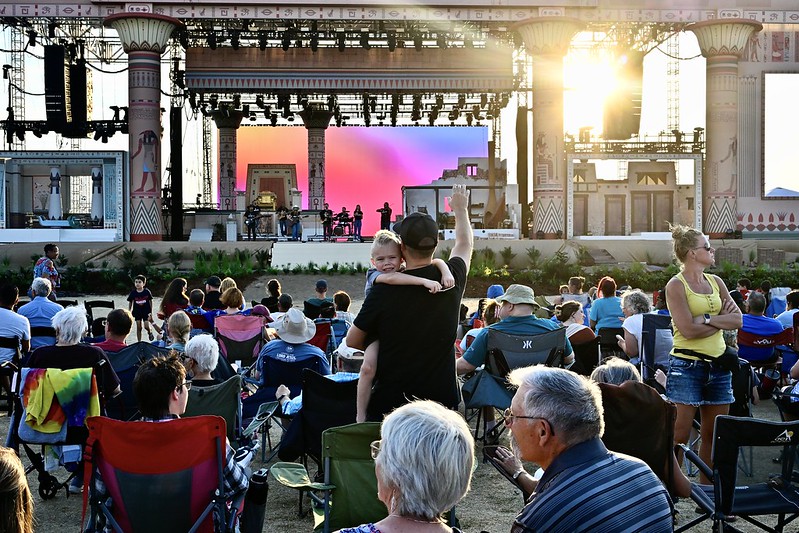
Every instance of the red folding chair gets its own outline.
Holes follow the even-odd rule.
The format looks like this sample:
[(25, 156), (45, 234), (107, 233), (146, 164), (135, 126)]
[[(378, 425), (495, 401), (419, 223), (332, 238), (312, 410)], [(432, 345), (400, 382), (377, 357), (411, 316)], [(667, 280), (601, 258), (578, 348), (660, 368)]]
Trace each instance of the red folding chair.
[[(92, 506), (87, 531), (95, 531), (104, 518), (115, 532), (185, 531), (214, 532), (213, 512), (222, 517), (227, 516), (222, 475), (225, 453), (225, 438), (226, 428), (224, 419), (216, 416), (200, 416), (159, 423), (147, 422), (124, 422), (102, 417), (92, 417), (87, 420), (89, 431), (85, 454), (85, 479), (91, 479), (90, 490), (84, 492), (83, 512), (85, 517), (87, 501)], [(97, 488), (104, 485), (107, 491), (102, 493)], [(112, 503), (109, 507), (106, 503), (109, 495)], [(103, 483), (96, 483), (98, 474)]]
[(739, 357), (747, 360), (754, 366), (760, 367), (767, 366), (777, 362), (777, 356), (775, 348), (780, 345), (789, 345), (793, 343), (794, 337), (794, 333), (793, 328), (788, 328), (777, 334), (768, 336), (747, 332), (742, 329), (738, 330), (737, 338), (739, 350)]

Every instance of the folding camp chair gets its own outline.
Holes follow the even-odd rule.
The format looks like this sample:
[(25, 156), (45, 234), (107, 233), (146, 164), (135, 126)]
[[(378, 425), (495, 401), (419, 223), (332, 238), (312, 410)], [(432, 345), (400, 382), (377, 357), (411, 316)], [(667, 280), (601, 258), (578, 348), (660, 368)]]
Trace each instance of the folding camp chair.
[(619, 346), (616, 336), (619, 335), (624, 337), (624, 329), (620, 327), (618, 328), (602, 328), (597, 331), (597, 334), (600, 339), (599, 343), (600, 347), (601, 355), (603, 359), (609, 357), (616, 356), (624, 359), (628, 358)]
[(777, 361), (777, 354), (775, 348), (780, 345), (785, 345), (792, 344), (794, 337), (793, 328), (788, 328), (777, 334), (773, 335), (760, 335), (739, 329), (737, 337), (739, 352), (739, 357), (748, 360), (754, 367), (762, 367), (773, 366)]
[(571, 369), (581, 375), (590, 376), (593, 371), (600, 363), (599, 338), (596, 337), (590, 341), (579, 344), (572, 344), (573, 351), (575, 362)]
[(344, 320), (338, 319), (331, 319), (319, 318), (314, 321), (316, 328), (315, 336), (307, 343), (318, 347), (324, 351), (331, 363), (331, 367), (335, 368), (334, 353), (336, 349), (346, 336), (349, 326)]
[[(31, 326), (31, 348), (33, 349), (35, 344), (35, 347), (52, 345), (56, 345), (56, 333), (55, 328), (48, 326)], [(36, 344), (33, 339), (37, 339)]]
[(130, 420), (138, 416), (138, 410), (136, 400), (133, 391), (133, 380), (140, 364), (155, 357), (166, 356), (170, 353), (168, 349), (158, 347), (150, 343), (142, 341), (131, 345), (118, 352), (111, 352), (107, 354), (112, 366), (120, 380), (121, 394), (107, 402), (107, 416), (119, 420)]
[(644, 381), (654, 379), (657, 367), (668, 369), (670, 353), (673, 347), (673, 334), (670, 315), (647, 314), (643, 315), (642, 325), (640, 371)]
[[(84, 303), (92, 336), (99, 336), (104, 335), (104, 322), (106, 319), (108, 312), (116, 308), (113, 300), (86, 300)], [(102, 315), (94, 311), (100, 308), (109, 310)], [(98, 335), (96, 331), (100, 332)]]
[[(63, 483), (45, 467), (45, 445), (72, 446), (83, 446), (88, 434), (84, 425), (87, 415), (101, 414), (101, 390), (95, 377), (100, 374), (96, 371), (105, 361), (95, 367), (66, 369), (50, 368), (22, 368), (15, 377), (15, 408), (9, 423), (7, 446), (18, 451), (21, 445), (30, 462), (27, 472), (36, 471), (39, 484), (38, 492), (42, 499), (51, 499), (63, 488), (68, 496), (67, 487), (78, 472), (72, 472)], [(81, 459), (80, 454), (67, 454), (64, 448), (63, 465), (78, 463)], [(39, 408), (52, 402), (45, 416)], [(42, 454), (32, 449), (39, 444), (42, 449)]]
[[(514, 393), (507, 384), (506, 377), (511, 370), (527, 366), (539, 364), (555, 367), (562, 367), (565, 350), (566, 337), (564, 328), (533, 336), (521, 336), (504, 333), (493, 328), (489, 328), (487, 334), (487, 353), (484, 368), (476, 371), (474, 376), (462, 385), (462, 393), (466, 409), (493, 407), (500, 411), (509, 407)], [(479, 436), (479, 431), (482, 412), (478, 410), (475, 434), (475, 439), (485, 439), (486, 435)], [(505, 430), (503, 426), (499, 433)]]
[(265, 325), (264, 317), (259, 316), (235, 315), (223, 315), (215, 318), (214, 323), (215, 336), (219, 343), (221, 355), (231, 362), (240, 360), (243, 367), (248, 367), (256, 361), (263, 346), (268, 341)]
[(242, 433), (241, 378), (238, 374), (221, 383), (212, 386), (194, 387), (189, 390), (189, 397), (183, 417), (206, 415), (213, 415), (220, 416), (225, 419), (227, 431), (227, 437), (231, 445), (235, 449), (239, 447)]
[(198, 334), (205, 333), (214, 334), (213, 328), (205, 317), (205, 316), (201, 314), (187, 313), (190, 320), (192, 330), (191, 335), (192, 337)]
[[(213, 516), (223, 517), (223, 526), (215, 531), (231, 531), (236, 508), (227, 515), (222, 474), (225, 457), (225, 421), (219, 416), (198, 416), (161, 423), (143, 422), (124, 422), (102, 417), (92, 417), (87, 422), (89, 433), (86, 450), (85, 479), (91, 479), (89, 496), (84, 495), (84, 516), (88, 499), (92, 511), (86, 531), (96, 531), (104, 518), (116, 532), (191, 531), (211, 532), (215, 530)], [(107, 495), (98, 490), (103, 484), (106, 488)], [(98, 473), (102, 480), (100, 486), (96, 481)], [(111, 499), (111, 506), (106, 505), (108, 495)]]
[[(765, 531), (781, 533), (787, 525), (799, 516), (799, 489), (793, 484), (792, 475), (799, 437), (799, 422), (776, 422), (758, 419), (718, 416), (715, 421), (713, 450), (712, 454), (714, 466), (712, 470), (691, 450), (684, 445), (686, 458), (699, 467), (712, 481), (712, 485), (692, 484), (692, 498), (703, 514), (675, 531), (685, 531), (707, 519), (713, 520), (713, 531), (743, 531), (727, 519), (731, 516), (736, 516)], [(777, 446), (783, 449), (782, 469), (779, 476), (773, 476), (765, 482), (736, 486), (739, 449), (743, 446)], [(756, 517), (765, 515), (777, 515), (777, 523), (772, 527)]]
[(0, 399), (4, 399), (7, 403), (7, 412), (9, 416), (12, 414), (14, 403), (14, 396), (11, 384), (12, 378), (19, 368), (21, 357), (21, 352), (20, 337), (0, 337), (0, 348), (9, 348), (15, 352), (11, 360), (0, 363)]
[(380, 437), (380, 423), (368, 422), (327, 429), (322, 435), (322, 461), (325, 474), (323, 483), (313, 483), (304, 465), (296, 463), (276, 463), (270, 471), (276, 480), (282, 484), (308, 493), (311, 499), (315, 520), (315, 531), (328, 532), (365, 523), (376, 522), (387, 516), (387, 509), (377, 498), (377, 483), (369, 445)]

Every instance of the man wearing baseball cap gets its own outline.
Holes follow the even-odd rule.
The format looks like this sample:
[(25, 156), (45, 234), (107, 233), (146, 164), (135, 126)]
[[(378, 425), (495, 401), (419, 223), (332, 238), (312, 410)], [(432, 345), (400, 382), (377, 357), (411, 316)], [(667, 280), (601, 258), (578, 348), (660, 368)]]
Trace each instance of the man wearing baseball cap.
[[(415, 399), (427, 399), (439, 402), (449, 408), (457, 408), (460, 398), (455, 375), (454, 341), (457, 329), (460, 303), (465, 287), (473, 245), (473, 236), (468, 217), (468, 192), (465, 185), (454, 185), (449, 203), (455, 216), (455, 244), (446, 263), (455, 280), (453, 289), (431, 294), (421, 286), (374, 284), (347, 335), (347, 346), (365, 350), (367, 335), (379, 340), (377, 364), (365, 361), (361, 369), (362, 382), (373, 382), (371, 390), (366, 387), (358, 391), (358, 421), (368, 420), (379, 421), (393, 409)], [(441, 281), (440, 271), (431, 263), (438, 241), (438, 224), (428, 214), (416, 212), (411, 214), (393, 227), (402, 240), (401, 252), (406, 264), (405, 274)]]
[[(488, 329), (494, 329), (508, 334), (529, 336), (541, 334), (558, 329), (560, 326), (550, 320), (538, 318), (533, 314), (536, 307), (535, 296), (532, 288), (517, 283), (509, 286), (505, 293), (495, 299), (500, 305), (497, 314), (501, 321), (480, 330), (475, 337), (473, 342), (456, 364), (458, 374), (467, 374), (485, 363), (487, 352)], [(567, 337), (565, 348), (564, 364), (568, 365), (573, 362), (572, 348)]]

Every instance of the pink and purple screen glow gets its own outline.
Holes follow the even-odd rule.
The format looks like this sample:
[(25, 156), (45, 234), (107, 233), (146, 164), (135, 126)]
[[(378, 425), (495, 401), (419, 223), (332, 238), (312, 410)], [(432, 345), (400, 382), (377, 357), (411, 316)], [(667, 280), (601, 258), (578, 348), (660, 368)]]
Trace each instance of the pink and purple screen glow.
[[(326, 132), (325, 192), (330, 209), (337, 213), (345, 205), (351, 214), (358, 203), (364, 212), (362, 235), (373, 235), (379, 228), (380, 215), (375, 211), (387, 201), (393, 210), (392, 218), (402, 212), (402, 186), (427, 185), (441, 177), (443, 170), (457, 168), (459, 157), (487, 157), (488, 128), (474, 127), (400, 127), (396, 128), (330, 127)], [(307, 151), (307, 130), (302, 127), (248, 127), (237, 130), (237, 188), (246, 190), (247, 164), (296, 164), (298, 187), (303, 193), (303, 207), (307, 209), (308, 174)]]

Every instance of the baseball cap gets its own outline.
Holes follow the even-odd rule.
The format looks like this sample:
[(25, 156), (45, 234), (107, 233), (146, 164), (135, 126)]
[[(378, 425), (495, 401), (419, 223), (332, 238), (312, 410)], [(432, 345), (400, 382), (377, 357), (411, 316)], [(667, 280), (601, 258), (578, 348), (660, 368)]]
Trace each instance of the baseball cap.
[(321, 279), (316, 282), (316, 289), (320, 291), (322, 291), (327, 290), (328, 286), (327, 281), (323, 279)]
[(495, 300), (499, 303), (507, 301), (512, 304), (521, 304), (536, 305), (534, 291), (530, 287), (518, 284), (511, 284), (503, 295), (498, 296)]
[(436, 248), (438, 241), (438, 226), (434, 219), (428, 214), (415, 211), (393, 226), (394, 232), (398, 233), (404, 245), (410, 248), (420, 250), (432, 250)]
[(205, 280), (205, 284), (213, 287), (217, 287), (221, 286), (221, 279), (217, 276), (210, 276)]

